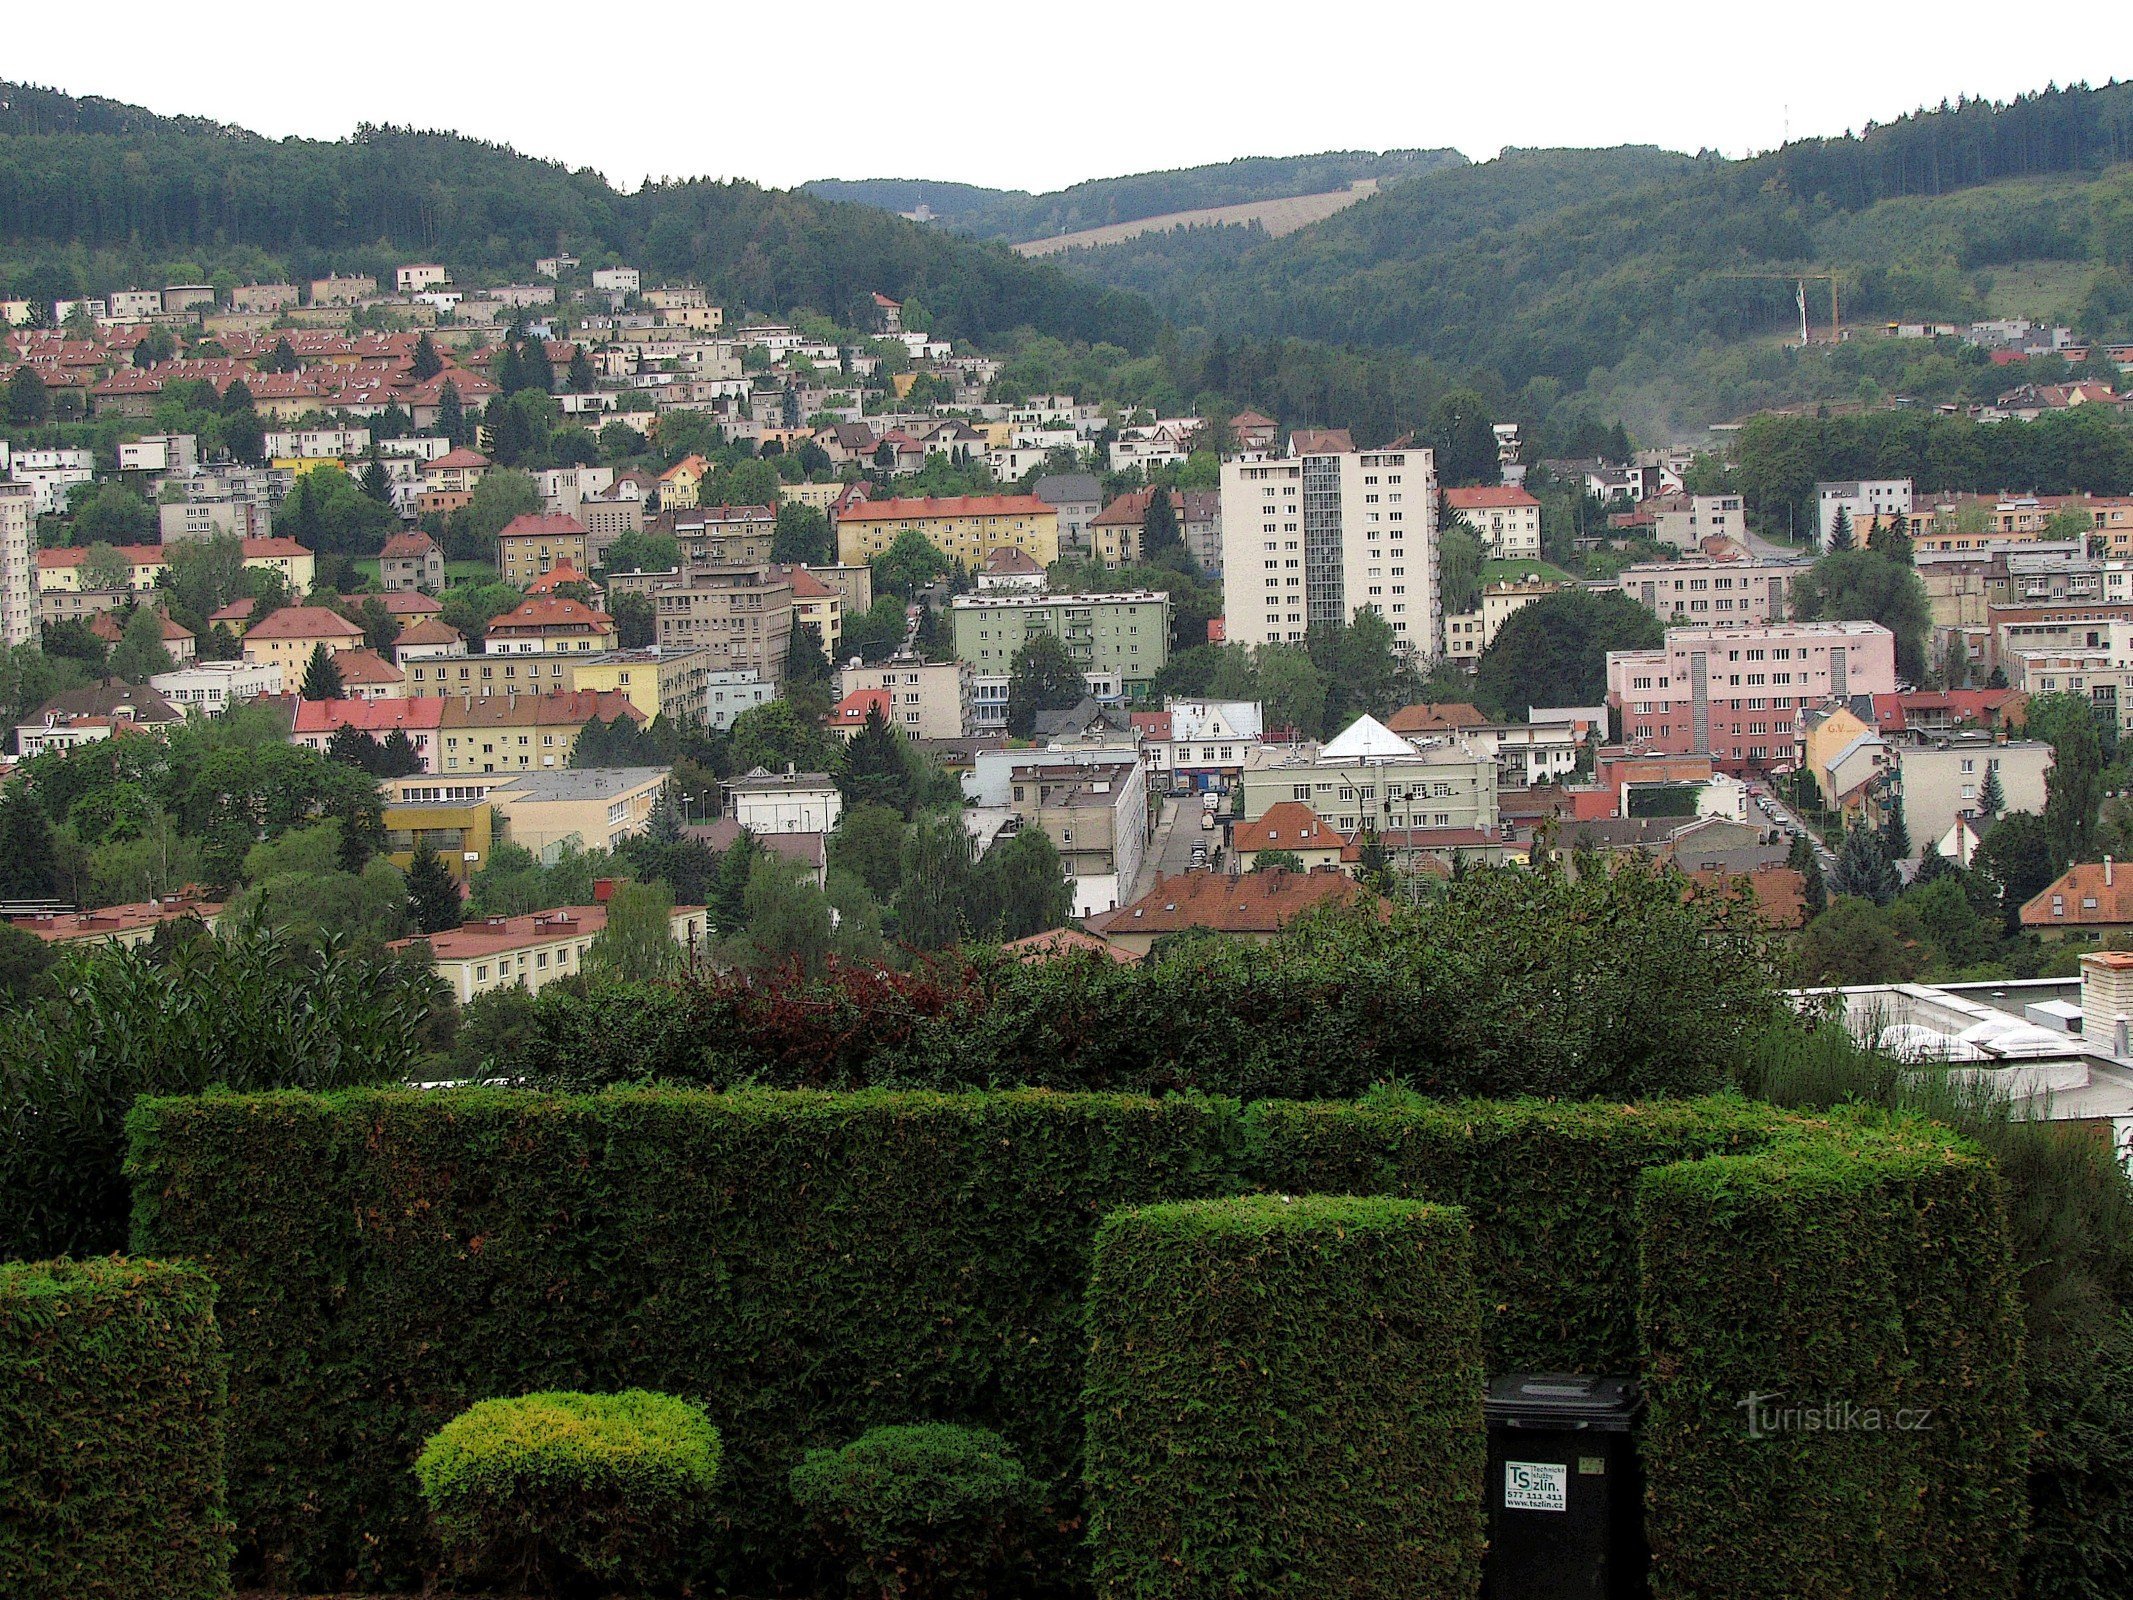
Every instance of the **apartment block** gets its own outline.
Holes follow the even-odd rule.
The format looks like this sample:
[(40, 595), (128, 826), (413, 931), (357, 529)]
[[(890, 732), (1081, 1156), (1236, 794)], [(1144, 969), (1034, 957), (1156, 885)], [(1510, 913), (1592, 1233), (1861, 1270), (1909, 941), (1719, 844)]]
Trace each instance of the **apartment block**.
[(1520, 486), (1478, 486), (1443, 490), (1444, 517), (1460, 516), (1479, 536), (1492, 557), (1539, 559), (1542, 552), (1541, 508), (1539, 502)]
[(1034, 496), (1000, 495), (863, 501), (844, 509), (836, 519), (839, 560), (846, 564), (861, 564), (886, 551), (902, 532), (916, 531), (942, 554), (974, 571), (995, 549), (1018, 549), (1045, 567), (1059, 558), (1058, 508)]
[(1290, 800), (1309, 806), (1321, 819), (1346, 834), (1370, 827), (1379, 832), (1444, 829), (1491, 830), (1499, 823), (1499, 768), (1495, 756), (1456, 736), (1425, 744), (1402, 737), (1367, 715), (1324, 744), (1262, 745), (1250, 751), (1242, 775), (1245, 820), (1256, 821), (1276, 804)]
[(1688, 559), (1683, 561), (1642, 563), (1622, 570), (1617, 581), (1622, 591), (1655, 613), (1663, 622), (1694, 625), (1760, 624), (1785, 620), (1790, 616), (1792, 588), (1804, 567), (1790, 563)]
[(899, 658), (873, 665), (856, 665), (845, 668), (838, 679), (841, 699), (871, 689), (888, 695), (885, 714), (896, 729), (912, 739), (955, 739), (974, 731), (971, 666), (965, 662), (931, 663), (914, 658)]
[[(533, 993), (559, 979), (580, 973), (590, 947), (607, 925), (606, 905), (563, 907), (528, 915), (473, 920), (456, 929), (419, 939), (396, 941), (394, 949), (427, 943), (434, 969), (464, 1005), (481, 992), (518, 985)], [(676, 906), (669, 915), (670, 934), (692, 961), (701, 951), (708, 933), (704, 907)]]
[(1168, 661), (1170, 599), (1158, 590), (1079, 593), (991, 593), (957, 596), (950, 605), (956, 657), (982, 677), (1006, 676), (1017, 651), (1033, 636), (1047, 631), (1064, 641), (1070, 655), (1085, 675), (1115, 678), (1123, 695), (1136, 696), (1147, 690)]
[(711, 671), (752, 671), (771, 685), (783, 682), (795, 616), (793, 585), (771, 565), (683, 567), (679, 572), (610, 575), (610, 592), (640, 592), (651, 598), (657, 618), (656, 644), (663, 649), (707, 648), (712, 652)]
[(10, 646), (35, 642), (38, 636), (38, 580), (33, 532), (36, 513), (36, 490), (27, 484), (0, 483), (0, 641)]
[(1221, 503), (1226, 638), (1232, 644), (1300, 643), (1314, 622), (1348, 622), (1365, 607), (1380, 611), (1405, 649), (1426, 656), (1437, 652), (1440, 634), (1437, 576), (1437, 499), (1432, 453), (1425, 449), (1358, 450), (1345, 430), (1295, 430), (1288, 458), (1246, 458), (1224, 462)]
[(1840, 511), (1853, 531), (1855, 545), (1865, 544), (1864, 533), (1881, 519), (1900, 515), (1907, 518), (1913, 514), (1915, 503), (1913, 479), (1903, 479), (1824, 482), (1816, 484), (1818, 548), (1827, 549)]
[(498, 535), (498, 563), (504, 581), (523, 588), (555, 568), (566, 564), (580, 573), (588, 572), (587, 529), (575, 516), (546, 512), (523, 514), (513, 519)]

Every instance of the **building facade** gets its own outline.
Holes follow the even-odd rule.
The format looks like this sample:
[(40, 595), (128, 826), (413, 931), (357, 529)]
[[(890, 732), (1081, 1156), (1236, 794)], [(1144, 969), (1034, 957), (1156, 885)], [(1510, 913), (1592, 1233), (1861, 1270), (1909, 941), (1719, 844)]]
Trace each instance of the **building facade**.
[(1069, 593), (991, 593), (956, 596), (950, 607), (956, 656), (983, 678), (1007, 676), (1015, 654), (1031, 637), (1048, 632), (1061, 639), (1084, 677), (1100, 677), (1117, 684), (1116, 692), (1131, 697), (1146, 692), (1168, 661), (1170, 596), (1158, 591)]
[(974, 571), (994, 549), (1018, 548), (1045, 567), (1059, 558), (1058, 508), (1034, 496), (998, 495), (862, 501), (840, 512), (836, 520), (839, 559), (842, 564), (863, 564), (887, 550), (902, 532), (916, 531), (944, 556)]
[(1789, 563), (1687, 559), (1675, 562), (1642, 563), (1624, 569), (1617, 580), (1622, 591), (1670, 624), (1709, 625), (1780, 623), (1790, 617), (1792, 588), (1805, 567)]
[(889, 696), (884, 712), (895, 729), (912, 739), (956, 739), (974, 731), (972, 692), (973, 670), (967, 662), (932, 663), (913, 658), (896, 658), (884, 663), (849, 665), (838, 674), (840, 699), (867, 690), (878, 690)]

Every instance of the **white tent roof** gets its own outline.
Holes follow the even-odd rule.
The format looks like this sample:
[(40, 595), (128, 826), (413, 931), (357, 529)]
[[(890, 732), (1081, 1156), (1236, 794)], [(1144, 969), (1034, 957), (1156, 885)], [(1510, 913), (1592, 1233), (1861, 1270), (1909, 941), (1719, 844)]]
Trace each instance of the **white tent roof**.
[(1325, 763), (1374, 759), (1393, 759), (1412, 758), (1418, 753), (1415, 746), (1372, 717), (1365, 714), (1321, 748), (1318, 761)]

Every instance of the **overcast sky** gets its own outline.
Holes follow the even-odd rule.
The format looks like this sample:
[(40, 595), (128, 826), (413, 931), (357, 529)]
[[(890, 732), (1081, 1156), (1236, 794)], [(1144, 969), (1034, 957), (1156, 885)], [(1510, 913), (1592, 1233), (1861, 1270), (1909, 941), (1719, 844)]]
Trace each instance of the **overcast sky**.
[(863, 5), (827, 0), (782, 6), (648, 0), (629, 6), (464, 0), (452, 6), (344, 10), (217, 0), (197, 26), (135, 0), (103, 0), (90, 33), (55, 23), (11, 29), (0, 75), (235, 123), (269, 135), (343, 138), (361, 121), (448, 128), (603, 172), (627, 188), (652, 175), (744, 177), (781, 186), (819, 177), (929, 177), (1041, 191), (1083, 179), (1262, 155), (1451, 145), (1480, 160), (1506, 146), (1646, 144), (1738, 155), (1775, 147), (1785, 135), (1836, 134), (1962, 93), (2002, 98), (2047, 84), (2133, 76), (2133, 28), (2122, 0), (2041, 0), (2015, 9), (1963, 0), (1801, 0), (1779, 7), (1417, 3), (1353, 0), (1346, 6), (1171, 0)]

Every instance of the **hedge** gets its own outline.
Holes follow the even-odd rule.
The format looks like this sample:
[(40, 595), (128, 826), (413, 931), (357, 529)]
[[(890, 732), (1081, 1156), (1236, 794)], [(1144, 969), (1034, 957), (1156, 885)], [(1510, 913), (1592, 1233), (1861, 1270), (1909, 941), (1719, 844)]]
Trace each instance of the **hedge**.
[[(1586, 1367), (1635, 1373), (1660, 1359), (1706, 1387), (1661, 1397), (1653, 1448), (1684, 1463), (1654, 1467), (1656, 1515), (1734, 1498), (1741, 1464), (1707, 1437), (1734, 1424), (1735, 1341), (1761, 1327), (1765, 1306), (1691, 1297), (1671, 1320), (1652, 1307), (1653, 1283), (1670, 1250), (1647, 1251), (1639, 1323), (1638, 1190), (1657, 1168), (1689, 1172), (1797, 1144), (1845, 1144), (1870, 1166), (1886, 1151), (1929, 1150), (1972, 1185), (1940, 1201), (1952, 1241), (1937, 1273), (1915, 1275), (1919, 1303), (1983, 1349), (2012, 1348), (2005, 1239), (1983, 1160), (1958, 1140), (1720, 1100), (1607, 1105), (1443, 1104), (1389, 1097), (1356, 1107), (1093, 1095), (628, 1091), (574, 1098), (480, 1089), (144, 1100), (130, 1118), (137, 1249), (194, 1258), (219, 1282), (233, 1365), (232, 1489), (243, 1569), (289, 1588), (411, 1585), (435, 1564), (408, 1468), (424, 1437), (476, 1399), (541, 1390), (648, 1388), (701, 1400), (726, 1442), (715, 1577), (733, 1584), (788, 1581), (808, 1541), (784, 1480), (808, 1448), (840, 1445), (873, 1426), (937, 1420), (993, 1429), (1045, 1486), (1056, 1545), (1038, 1551), (1039, 1571), (1070, 1580), (1080, 1539), (1084, 1289), (1096, 1226), (1113, 1210), (1271, 1189), (1421, 1198), (1468, 1209), (1489, 1369)], [(2001, 1384), (1962, 1395), (1961, 1474), (2021, 1500), (1991, 1439), (2019, 1421), (2019, 1398)], [(1690, 1264), (1727, 1245), (1684, 1238), (1670, 1251)], [(1665, 1559), (1695, 1567), (1690, 1545), (1670, 1538)], [(1651, 1201), (1643, 1225), (1665, 1231), (1669, 1212)], [(1878, 1228), (1860, 1225), (1855, 1247), (1880, 1250)]]
[(1648, 1528), (1660, 1596), (1845, 1594), (1852, 1597), (2014, 1594), (2027, 1517), (2020, 1328), (1997, 1173), (1976, 1150), (1917, 1124), (1859, 1119), (1752, 1154), (1670, 1165), (1640, 1180), (1641, 1320), (1646, 1345)]
[(1090, 1339), (1085, 1392), (1087, 1484), (1095, 1584), (1099, 1600), (1319, 1600), (1470, 1600), (1480, 1584), (1483, 1366), (1467, 1219), (1459, 1209), (1383, 1198), (1257, 1196), (1140, 1208), (1112, 1215), (1097, 1232), (1088, 1301)]
[(0, 1593), (86, 1600), (204, 1600), (227, 1593), (230, 1549), (225, 1502), (226, 1369), (214, 1314), (215, 1285), (189, 1268), (115, 1259), (0, 1264)]

